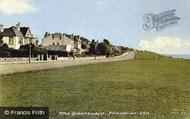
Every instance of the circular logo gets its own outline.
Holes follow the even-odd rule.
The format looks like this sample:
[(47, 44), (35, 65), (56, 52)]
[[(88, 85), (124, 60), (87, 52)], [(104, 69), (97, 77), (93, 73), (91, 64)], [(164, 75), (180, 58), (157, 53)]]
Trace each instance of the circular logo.
[(147, 31), (154, 28), (155, 26), (154, 16), (156, 15), (153, 14), (147, 14), (143, 17), (145, 24), (144, 22), (143, 29)]

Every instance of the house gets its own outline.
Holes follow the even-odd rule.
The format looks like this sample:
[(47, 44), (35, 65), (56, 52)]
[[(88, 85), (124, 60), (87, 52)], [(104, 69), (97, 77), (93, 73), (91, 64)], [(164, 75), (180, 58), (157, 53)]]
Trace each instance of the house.
[(79, 35), (75, 35), (77, 36), (74, 36), (74, 47), (76, 50), (76, 51), (80, 52), (81, 48), (81, 40)]
[(81, 53), (80, 51), (81, 49), (81, 43), (80, 36), (76, 36), (72, 34), (60, 33), (48, 33), (46, 32), (43, 39), (42, 40), (42, 46), (49, 50), (52, 50), (59, 49), (63, 51), (63, 50), (68, 52), (72, 52), (70, 51)]
[(34, 38), (33, 33), (32, 35), (31, 31), (29, 27), (21, 27), (20, 30), (22, 33), (24, 37), (24, 44), (27, 44), (32, 43), (36, 44), (36, 38)]
[(4, 44), (5, 43), (7, 44), (9, 48), (18, 49), (19, 49), (21, 45), (26, 45), (30, 43), (34, 43), (32, 44), (36, 45), (36, 38), (34, 38), (33, 34), (31, 32), (29, 27), (21, 27), (19, 22), (18, 24), (15, 25), (17, 26), (13, 26), (9, 28), (3, 28), (3, 25), (0, 25), (0, 31), (2, 36), (2, 40)]

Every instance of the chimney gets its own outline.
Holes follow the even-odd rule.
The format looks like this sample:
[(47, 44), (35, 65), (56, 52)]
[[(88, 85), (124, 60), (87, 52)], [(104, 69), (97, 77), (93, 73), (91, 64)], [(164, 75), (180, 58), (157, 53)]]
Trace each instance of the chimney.
[(0, 24), (0, 32), (3, 32), (4, 29), (2, 24)]
[(74, 34), (71, 34), (71, 39), (74, 40)]
[(50, 34), (47, 32), (45, 32), (44, 38)]
[(19, 21), (16, 25), (17, 30), (21, 31), (20, 30), (20, 23)]

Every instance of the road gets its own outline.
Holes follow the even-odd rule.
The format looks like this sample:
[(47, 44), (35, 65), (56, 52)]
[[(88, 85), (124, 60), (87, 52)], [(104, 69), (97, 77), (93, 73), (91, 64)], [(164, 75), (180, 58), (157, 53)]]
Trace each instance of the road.
[(41, 62), (23, 63), (4, 63), (0, 64), (0, 75), (13, 74), (13, 73), (26, 72), (30, 71), (41, 70), (55, 68), (65, 67), (81, 65), (90, 64), (102, 63), (109, 62), (120, 61), (127, 60), (131, 60), (135, 58), (135, 52), (133, 51), (123, 54), (124, 55), (108, 58), (102, 59), (80, 60), (60, 61), (55, 61)]

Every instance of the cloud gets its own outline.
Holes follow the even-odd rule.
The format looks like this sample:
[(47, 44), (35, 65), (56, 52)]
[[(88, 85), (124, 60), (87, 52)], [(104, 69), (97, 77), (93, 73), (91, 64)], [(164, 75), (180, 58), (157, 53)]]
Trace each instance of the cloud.
[(19, 14), (23, 14), (37, 11), (37, 9), (33, 6), (26, 0), (0, 0), (0, 13), (6, 15)]
[(152, 40), (140, 40), (139, 44), (137, 45), (139, 45), (139, 49), (143, 50), (147, 50), (163, 54), (190, 54), (190, 40), (185, 40), (178, 38), (162, 36), (157, 37), (156, 39)]

